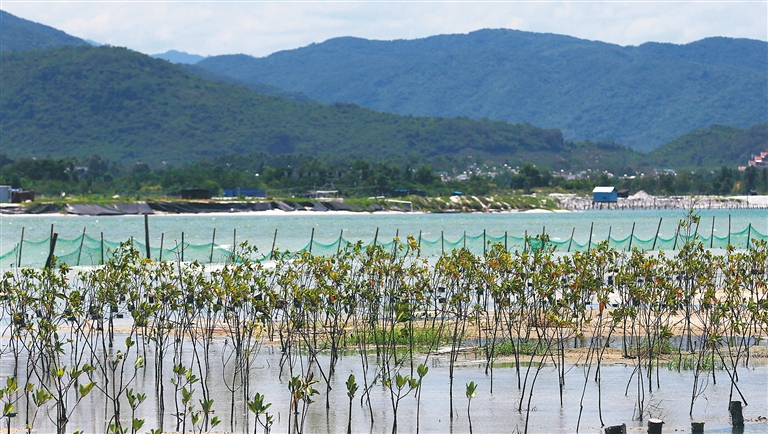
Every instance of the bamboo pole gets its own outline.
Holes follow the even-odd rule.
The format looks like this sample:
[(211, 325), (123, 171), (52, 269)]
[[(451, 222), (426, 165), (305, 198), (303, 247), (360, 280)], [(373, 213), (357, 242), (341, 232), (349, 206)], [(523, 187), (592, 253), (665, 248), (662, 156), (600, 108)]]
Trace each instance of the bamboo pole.
[(311, 231), (311, 237), (309, 247), (309, 253), (313, 252), (312, 251), (314, 235), (315, 230), (314, 227), (313, 227)]
[(81, 236), (81, 239), (78, 252), (77, 262), (77, 266), (81, 265), (80, 264), (81, 256), (84, 240), (85, 235), (86, 231), (86, 229), (85, 227)]
[(483, 255), (485, 256), (487, 255), (486, 244), (486, 231), (484, 228), (483, 233)]
[(681, 225), (681, 221), (679, 221), (677, 226), (673, 247), (673, 251), (676, 250), (677, 246), (678, 239)]
[(151, 260), (150, 241), (149, 229), (148, 220), (148, 214), (144, 214), (145, 239), (146, 253), (146, 258)]
[(19, 245), (19, 249), (17, 263), (17, 267), (21, 268), (22, 256), (23, 246), (25, 230), (25, 227), (22, 227), (21, 236)]
[(594, 222), (591, 222), (590, 232), (588, 242), (588, 247), (587, 251), (588, 253), (591, 249), (591, 244), (593, 232)]
[(341, 244), (342, 244), (343, 234), (343, 229), (341, 229), (340, 234), (338, 241), (337, 252), (337, 256), (340, 252)]
[(728, 219), (728, 245), (731, 245), (731, 214), (729, 214)]
[(377, 226), (375, 233), (373, 245), (375, 246), (377, 245), (377, 241), (379, 230), (379, 229)]
[(101, 243), (100, 241), (101, 249), (101, 259), (100, 264), (103, 265), (104, 263), (104, 239), (103, 232), (100, 233), (100, 237)]
[(653, 245), (651, 250), (654, 251), (657, 243), (658, 236), (663, 218), (660, 218), (656, 233), (654, 239)]
[(632, 243), (633, 242), (635, 226), (636, 222), (633, 222), (633, 224), (631, 232), (629, 244), (628, 251), (631, 251)]
[(711, 231), (710, 244), (710, 249), (714, 248), (713, 247), (714, 233), (715, 220), (715, 217), (713, 214)]
[(441, 231), (441, 255), (443, 255), (445, 254), (444, 247), (444, 231)]
[(572, 244), (575, 231), (575, 227), (573, 227), (571, 236), (570, 238), (568, 247), (567, 252), (569, 253), (571, 249)]
[(751, 224), (750, 222), (748, 228), (747, 243), (746, 248), (749, 249), (750, 247), (751, 229)]
[(212, 263), (213, 255), (215, 244), (216, 227), (215, 229), (214, 227), (213, 232), (211, 247), (211, 251), (210, 254), (209, 263)]
[(270, 251), (270, 260), (273, 259), (274, 259), (274, 253), (275, 249), (276, 239), (278, 233), (278, 229), (275, 229), (273, 240), (272, 247)]
[(230, 257), (230, 262), (234, 262), (235, 261), (236, 251), (237, 241), (236, 232), (236, 228), (234, 228), (233, 231), (233, 241), (231, 259)]
[(181, 262), (184, 262), (184, 258), (185, 242), (185, 235), (183, 231), (182, 230), (181, 237)]
[(162, 258), (164, 246), (164, 233), (161, 233), (160, 254), (159, 252), (159, 261), (162, 262)]
[[(49, 247), (49, 253), (44, 268), (47, 269), (51, 266), (54, 254), (55, 246), (57, 241), (58, 235), (59, 234), (55, 232), (51, 234), (51, 239)], [(53, 224), (52, 227), (53, 229)]]

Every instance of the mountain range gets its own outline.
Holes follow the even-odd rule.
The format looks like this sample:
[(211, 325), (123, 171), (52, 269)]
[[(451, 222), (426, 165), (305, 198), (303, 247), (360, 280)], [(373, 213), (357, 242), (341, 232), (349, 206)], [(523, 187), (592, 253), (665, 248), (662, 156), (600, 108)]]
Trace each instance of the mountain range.
[(411, 40), (380, 41), (343, 37), (259, 58), (243, 55), (212, 56), (202, 60), (196, 65), (245, 81), (258, 82), (301, 93), (326, 103), (346, 102), (381, 111), (407, 115), (482, 118), (528, 123), (545, 128), (560, 128), (566, 139), (614, 141), (647, 152), (691, 131), (719, 124), (745, 128), (765, 121), (768, 113), (768, 42), (754, 40), (723, 38), (710, 38), (683, 45), (652, 43), (628, 47), (565, 36), (500, 29)]
[[(317, 64), (315, 49), (352, 44), (351, 54), (375, 42), (376, 47), (362, 65), (374, 64), (412, 42), (441, 41), (446, 52), (453, 52), (476, 35), (497, 36), (495, 30), (455, 36), (455, 45), (438, 36), (427, 40), (382, 42), (344, 38), (258, 59), (241, 56), (208, 57), (194, 65), (177, 65), (122, 48), (104, 46), (96, 48), (82, 40), (1, 11), (3, 91), (0, 101), (2, 152), (14, 158), (25, 156), (86, 157), (95, 154), (128, 164), (141, 160), (153, 164), (187, 162), (200, 158), (257, 153), (319, 155), (344, 162), (354, 158), (416, 164), (426, 159), (451, 164), (461, 161), (519, 164), (527, 160), (551, 169), (577, 170), (602, 168), (621, 171), (642, 166), (697, 169), (743, 164), (750, 154), (763, 150), (768, 139), (765, 109), (756, 121), (723, 122), (687, 131), (647, 155), (636, 152), (612, 140), (594, 140), (598, 133), (579, 143), (568, 139), (569, 130), (529, 123), (513, 123), (488, 117), (474, 120), (466, 115), (446, 117), (416, 116), (384, 113), (347, 103), (322, 103), (312, 97), (323, 92), (310, 88), (306, 94), (259, 82), (252, 76), (232, 72), (245, 70), (255, 61), (277, 63), (282, 56), (293, 60), (295, 68)], [(730, 73), (734, 76), (700, 100), (699, 112), (690, 107), (689, 117), (716, 120), (721, 107), (706, 105), (710, 98), (720, 98), (720, 105), (736, 113), (759, 111), (760, 103), (742, 95), (744, 84), (766, 73), (752, 49), (766, 46), (763, 42), (716, 38), (684, 46), (650, 43), (658, 62), (674, 60), (671, 64), (708, 65), (708, 74), (725, 81)], [(473, 89), (498, 75), (489, 57), (489, 73), (459, 85), (447, 79), (434, 83), (425, 75), (422, 83), (411, 83), (409, 101), (443, 86), (445, 104), (467, 97)], [(577, 64), (573, 46), (583, 45), (583, 57), (596, 60), (622, 55), (594, 55), (593, 43), (621, 52), (626, 48), (557, 36), (513, 32), (514, 36), (543, 41), (554, 38), (563, 42), (561, 55)], [(538, 47), (544, 57), (536, 62), (543, 69), (554, 69), (559, 63), (551, 41)], [(662, 131), (681, 115), (666, 106), (665, 115), (644, 125), (647, 130)], [(372, 84), (383, 96), (393, 94), (394, 81), (406, 92), (408, 86), (397, 76), (390, 82)], [(630, 116), (632, 111), (604, 114), (606, 123)], [(657, 72), (656, 83), (681, 74), (680, 70)], [(328, 76), (328, 83), (317, 82), (319, 88), (334, 88), (332, 73), (314, 71)], [(587, 93), (583, 86), (571, 84), (565, 95)], [(533, 104), (520, 96), (506, 101), (509, 106)], [(425, 67), (413, 50), (412, 69), (419, 70)], [(623, 95), (629, 91), (615, 78), (614, 93)], [(349, 89), (361, 89), (364, 78), (349, 80)], [(765, 82), (755, 92), (765, 105)], [(635, 110), (653, 112), (658, 104), (647, 104)], [(335, 65), (338, 75), (347, 76), (347, 65)], [(694, 79), (690, 89), (694, 95), (703, 83)], [(446, 77), (467, 74), (458, 69), (445, 72)], [(302, 61), (294, 52), (304, 50), (309, 56)], [(548, 81), (544, 72), (530, 81)], [(583, 116), (596, 113), (598, 103), (591, 112), (585, 108)], [(486, 55), (481, 43), (476, 56)], [(399, 69), (408, 59), (397, 59)], [(534, 56), (521, 50), (519, 57)], [(233, 68), (220, 68), (229, 61)], [(639, 95), (651, 90), (637, 89)], [(509, 61), (498, 58), (497, 65)]]

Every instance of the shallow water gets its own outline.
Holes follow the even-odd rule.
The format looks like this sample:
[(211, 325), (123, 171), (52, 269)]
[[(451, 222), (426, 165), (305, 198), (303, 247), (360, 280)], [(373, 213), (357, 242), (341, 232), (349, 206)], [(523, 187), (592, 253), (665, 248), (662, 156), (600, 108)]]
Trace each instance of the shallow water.
[[(490, 377), (484, 374), (484, 361), (466, 357), (454, 372), (454, 418), (450, 419), (448, 360), (447, 356), (434, 356), (428, 361), (429, 371), (424, 379), (420, 412), (420, 432), (468, 432), (467, 399), (464, 395), (464, 385), (472, 380), (479, 385), (471, 406), (472, 432), (524, 432), (526, 420), (525, 402), (521, 413), (517, 410), (521, 394), (517, 387), (515, 368), (498, 366), (493, 372), (493, 393), (490, 393)], [(658, 373), (660, 388), (656, 389), (655, 373), (652, 395), (644, 387), (647, 410), (643, 421), (632, 420), (637, 399), (637, 384), (632, 380), (625, 396), (625, 390), (634, 370), (632, 364), (602, 366), (602, 414), (605, 425), (627, 424), (629, 428), (642, 429), (650, 416), (664, 420), (664, 432), (689, 431), (691, 421), (704, 421), (707, 430), (729, 430), (729, 384), (725, 371), (716, 371), (717, 384), (712, 384), (710, 375), (708, 386), (695, 405), (692, 420), (688, 415), (693, 375), (689, 370), (678, 373), (663, 366)], [(585, 367), (569, 365), (563, 395), (564, 404), (560, 406), (557, 374), (552, 364), (547, 362), (536, 380), (531, 406), (528, 433), (577, 432), (601, 432), (597, 385), (593, 380), (594, 368), (589, 376), (583, 404), (583, 413), (578, 423), (582, 391), (585, 383)], [(326, 387), (322, 381), (314, 387), (320, 392), (310, 406), (305, 426), (305, 432), (332, 433), (346, 431), (349, 404), (344, 383), (351, 372), (362, 389), (363, 375), (359, 355), (348, 354), (339, 361), (336, 376), (331, 380), (330, 411), (325, 410)], [(276, 345), (266, 345), (261, 348), (251, 371), (251, 396), (257, 392), (266, 396), (265, 402), (272, 402), (270, 413), (276, 415), (272, 432), (288, 432), (289, 411), (288, 372), (280, 376), (280, 356)], [(166, 363), (166, 405), (164, 414), (160, 414), (154, 392), (155, 383), (151, 350), (147, 366), (129, 387), (148, 394), (148, 398), (139, 408), (136, 416), (147, 420), (142, 431), (162, 426), (165, 431), (175, 430), (173, 390), (169, 380), (171, 363)], [(371, 426), (368, 408), (361, 405), (359, 390), (352, 406), (352, 432), (388, 433), (392, 430), (393, 413), (388, 390), (378, 385), (373, 387), (371, 394), (374, 422)], [(228, 353), (223, 340), (215, 340), (209, 355), (212, 367), (208, 383), (216, 414), (224, 421), (215, 431), (230, 431), (230, 390), (224, 385), (232, 373), (231, 366), (220, 362)], [(768, 366), (764, 365), (739, 369), (739, 386), (749, 405), (743, 409), (746, 420), (768, 415)], [(105, 432), (108, 408), (103, 395), (94, 390), (75, 410), (68, 431)], [(398, 432), (416, 432), (416, 401), (412, 394), (402, 399), (398, 413)], [(48, 417), (51, 406), (38, 415), (35, 432), (51, 432), (54, 428)], [(242, 417), (244, 410), (236, 393), (236, 432), (252, 432), (253, 424), (247, 427)], [(766, 432), (767, 423), (748, 423), (746, 432)], [(13, 426), (23, 427), (23, 405), (19, 405), (19, 417), (13, 420)], [(7, 376), (12, 368), (4, 356), (0, 375)], [(198, 409), (201, 390), (198, 382), (193, 402)], [(129, 413), (124, 402), (122, 416), (127, 421)], [(400, 372), (404, 375), (411, 373), (407, 364)], [(191, 358), (191, 348), (186, 346), (184, 355)], [(327, 357), (321, 357), (321, 363), (327, 363)], [(418, 357), (416, 365), (424, 360)]]

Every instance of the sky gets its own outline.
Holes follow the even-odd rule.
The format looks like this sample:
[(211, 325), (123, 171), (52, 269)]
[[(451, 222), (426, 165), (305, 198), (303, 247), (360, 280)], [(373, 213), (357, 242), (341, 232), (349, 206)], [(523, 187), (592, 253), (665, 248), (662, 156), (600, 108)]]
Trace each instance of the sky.
[(19, 17), (54, 27), (75, 36), (100, 43), (124, 47), (147, 54), (161, 53), (173, 49), (199, 55), (212, 55), (241, 53), (257, 56), (265, 56), (277, 51), (297, 48), (341, 36), (352, 36), (378, 40), (415, 39), (441, 34), (465, 33), (486, 28), (503, 28), (543, 33), (554, 33), (624, 45), (638, 45), (648, 41), (682, 44), (713, 36), (768, 40), (768, 1), (676, 1), (654, 0), (620, 1), (559, 1), (535, 0), (513, 1), (167, 1), (141, 0), (102, 1), (94, 0), (53, 1), (0, 0), (0, 8)]

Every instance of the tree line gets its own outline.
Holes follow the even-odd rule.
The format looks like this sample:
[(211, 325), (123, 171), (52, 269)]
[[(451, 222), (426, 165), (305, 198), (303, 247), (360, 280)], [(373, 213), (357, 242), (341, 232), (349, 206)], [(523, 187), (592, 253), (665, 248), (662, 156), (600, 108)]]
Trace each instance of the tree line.
[[(460, 192), (473, 195), (506, 194), (556, 191), (565, 192), (588, 193), (596, 186), (613, 186), (633, 192), (642, 190), (655, 195), (683, 195), (694, 194), (733, 195), (768, 192), (768, 169), (749, 167), (744, 171), (724, 166), (719, 169), (694, 172), (639, 174), (633, 172), (616, 176), (604, 171), (581, 172), (577, 177), (566, 177), (560, 172), (552, 172), (527, 162), (520, 167), (502, 166), (490, 167), (468, 160), (442, 158), (427, 161), (419, 166), (403, 165), (357, 159), (334, 159), (296, 154), (277, 155), (263, 154), (218, 157), (186, 164), (163, 164), (153, 168), (146, 163), (136, 163), (129, 166), (94, 155), (87, 158), (22, 158), (14, 160), (0, 153), (0, 184), (18, 188), (35, 190), (39, 195), (58, 196), (63, 192), (70, 196), (111, 197), (115, 195), (143, 198), (179, 196), (183, 188), (198, 188), (210, 190), (214, 196), (222, 193), (223, 189), (263, 189), (271, 197), (285, 197), (302, 194), (309, 190), (332, 189), (347, 197), (423, 195), (428, 196), (445, 196)], [(435, 167), (448, 168), (440, 173)]]

